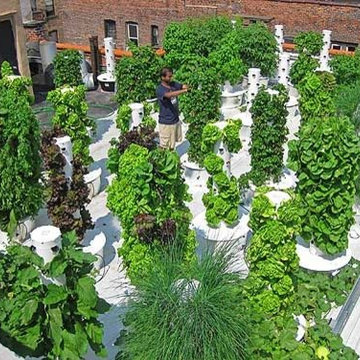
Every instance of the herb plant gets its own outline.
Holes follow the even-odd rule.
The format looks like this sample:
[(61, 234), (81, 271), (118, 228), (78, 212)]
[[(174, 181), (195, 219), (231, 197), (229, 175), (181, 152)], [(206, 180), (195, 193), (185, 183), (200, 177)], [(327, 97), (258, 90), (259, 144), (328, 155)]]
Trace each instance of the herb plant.
[(54, 59), (55, 79), (55, 85), (57, 88), (61, 87), (65, 85), (73, 87), (79, 86), (83, 83), (81, 75), (81, 63), (82, 59), (81, 55), (78, 51), (74, 50), (65, 50), (58, 53)]
[(54, 106), (55, 112), (52, 122), (53, 127), (60, 129), (67, 135), (70, 136), (73, 147), (73, 156), (83, 163), (86, 166), (90, 165), (93, 160), (90, 155), (89, 145), (91, 144), (91, 138), (89, 135), (87, 128), (95, 129), (95, 122), (87, 116), (88, 106), (85, 99), (86, 89), (84, 86), (79, 86), (74, 88), (65, 86), (50, 92), (48, 95), (47, 100)]
[(360, 81), (360, 52), (358, 48), (353, 56), (341, 55), (333, 56), (330, 61), (330, 66), (336, 79), (337, 84), (342, 85), (349, 85)]
[[(102, 344), (103, 332), (103, 326), (97, 319), (99, 312), (99, 299), (95, 289), (95, 281), (90, 275), (93, 262), (97, 259), (93, 255), (84, 253), (77, 243), (77, 239), (74, 233), (70, 233), (63, 236), (62, 247), (59, 254), (48, 264), (44, 265), (43, 260), (28, 248), (18, 245), (8, 247), (6, 253), (0, 253), (0, 327), (3, 334), (0, 341), (22, 355), (44, 356), (48, 359), (84, 359), (89, 346), (100, 356), (106, 357), (106, 350)], [(43, 275), (54, 278), (65, 275), (67, 284), (61, 287), (53, 283), (45, 285), (43, 279)]]
[(240, 151), (242, 147), (242, 144), (239, 136), (242, 124), (241, 120), (230, 120), (223, 130), (223, 140), (226, 145), (230, 153), (236, 153)]
[(320, 250), (332, 255), (347, 249), (348, 240), (347, 235), (354, 220), (352, 211), (355, 195), (355, 187), (359, 172), (359, 158), (360, 154), (359, 141), (355, 134), (354, 127), (348, 118), (338, 118), (332, 117), (319, 120), (318, 118), (310, 119), (300, 130), (298, 141), (289, 142), (290, 165), (296, 172), (299, 180), (297, 188), (302, 200), (306, 213), (302, 219), (303, 227), (302, 235), (306, 241), (313, 241)]
[(310, 31), (306, 32), (300, 32), (294, 39), (295, 47), (298, 53), (303, 53), (314, 56), (319, 54), (323, 46), (323, 39), (322, 34), (313, 31)]
[(142, 46), (138, 47), (133, 44), (128, 44), (133, 56), (123, 57), (116, 63), (116, 85), (117, 89), (116, 98), (119, 106), (133, 102), (141, 103), (147, 99), (151, 99), (156, 97), (156, 88), (160, 80), (160, 73), (163, 63), (161, 57), (156, 54), (154, 50), (149, 46)]
[[(31, 83), (30, 79), (21, 78), (9, 79), (5, 72), (0, 80), (0, 106), (1, 110), (0, 121), (0, 229), (12, 235), (18, 222), (29, 216), (35, 216), (40, 208), (43, 198), (43, 190), (39, 180), (41, 175), (40, 140), (40, 133), (39, 124), (30, 106), (31, 98), (27, 88)], [(2, 69), (6, 69), (6, 65), (3, 64)]]
[(139, 282), (137, 289), (129, 306), (130, 308), (125, 320), (128, 330), (126, 334), (121, 334), (120, 340), (121, 352), (117, 359), (149, 360), (158, 359), (176, 360), (180, 359), (195, 360), (239, 360), (248, 358), (246, 347), (248, 340), (247, 316), (244, 310), (245, 305), (241, 297), (242, 284), (237, 276), (227, 272), (229, 264), (234, 261), (224, 250), (212, 255), (206, 254), (199, 262), (195, 262), (185, 269), (182, 265), (182, 261), (176, 255), (161, 257), (149, 271), (149, 276)]
[(278, 91), (278, 95), (271, 95), (262, 87), (256, 97), (250, 110), (252, 115), (253, 123), (251, 127), (251, 145), (250, 149), (251, 159), (251, 179), (255, 185), (262, 185), (269, 180), (278, 181), (281, 176), (283, 168), (283, 153), (284, 155), (283, 144), (285, 143), (288, 130), (286, 126), (286, 119), (288, 114), (286, 106), (288, 99), (288, 95), (284, 86), (280, 85), (276, 88)]
[(129, 131), (132, 113), (132, 111), (129, 105), (125, 104), (124, 104), (119, 107), (117, 114), (116, 121), (116, 125), (119, 130), (123, 133)]

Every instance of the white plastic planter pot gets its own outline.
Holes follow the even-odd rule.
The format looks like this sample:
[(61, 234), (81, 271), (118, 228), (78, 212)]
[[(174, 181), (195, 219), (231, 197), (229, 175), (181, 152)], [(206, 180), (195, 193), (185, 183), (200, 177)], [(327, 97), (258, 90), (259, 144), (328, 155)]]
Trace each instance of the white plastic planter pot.
[(296, 337), (296, 341), (300, 342), (304, 337), (306, 332), (307, 324), (306, 318), (302, 315), (296, 316), (297, 315), (293, 315), (294, 318), (298, 325), (298, 327)]
[(289, 201), (291, 198), (289, 194), (285, 192), (276, 190), (274, 190), (265, 194), (266, 196), (275, 207), (277, 209), (285, 202)]
[(328, 255), (324, 253), (318, 248), (313, 244), (309, 244), (304, 241), (301, 237), (297, 237), (297, 243), (296, 248), (300, 261), (300, 265), (301, 267), (309, 270), (325, 272), (331, 272), (340, 269), (348, 264), (351, 259), (352, 255), (349, 249), (341, 253), (333, 255)]
[(106, 243), (106, 237), (105, 235), (102, 231), (100, 234), (96, 235), (92, 241), (90, 242), (89, 246), (83, 248), (83, 252), (90, 253), (98, 258), (98, 260), (94, 263), (94, 267), (98, 270), (100, 270), (104, 265), (104, 250)]
[(59, 252), (61, 248), (61, 233), (59, 228), (49, 225), (47, 226), (42, 226), (38, 228), (31, 232), (30, 237), (30, 243), (31, 247), (39, 256), (43, 258), (45, 263), (50, 262)]
[(20, 222), (16, 229), (15, 234), (15, 240), (19, 242), (22, 242), (29, 238), (31, 232), (35, 227), (35, 220), (29, 217)]
[(65, 136), (60, 138), (55, 138), (56, 142), (60, 149), (61, 154), (64, 156), (66, 163), (64, 167), (64, 169), (65, 175), (67, 179), (71, 179), (72, 175), (72, 163), (73, 159), (72, 150), (72, 145), (71, 140), (69, 136)]
[(128, 105), (130, 107), (132, 111), (130, 127), (130, 130), (132, 130), (140, 125), (144, 117), (144, 105), (140, 103), (132, 103)]
[(193, 221), (192, 226), (196, 232), (199, 245), (198, 249), (200, 256), (208, 252), (213, 253), (225, 248), (234, 255), (234, 261), (229, 268), (229, 271), (246, 276), (248, 271), (244, 256), (244, 251), (250, 236), (250, 230), (248, 226), (249, 215), (239, 207), (239, 216), (240, 218), (238, 222), (231, 226), (228, 225), (223, 222), (220, 223), (219, 227), (215, 228), (209, 226), (206, 221), (205, 212), (200, 213)]
[(84, 175), (84, 180), (87, 185), (89, 189), (89, 199), (91, 199), (95, 196), (100, 192), (101, 183), (101, 179), (102, 169), (100, 168), (89, 173)]
[(229, 176), (231, 175), (231, 155), (226, 145), (223, 141), (217, 141), (217, 142), (214, 146), (214, 153), (222, 158), (224, 161), (223, 171)]
[(114, 92), (115, 90), (115, 79), (112, 75), (108, 73), (103, 73), (105, 74), (100, 74), (97, 78), (98, 82), (99, 81), (102, 91), (107, 92)]
[(297, 99), (299, 98), (299, 94), (297, 89), (292, 85), (289, 84), (289, 95), (296, 98)]
[(202, 168), (197, 164), (193, 162), (189, 161), (187, 152), (181, 158), (181, 162), (184, 168), (184, 176), (186, 179), (188, 183), (190, 183), (194, 186), (206, 187), (206, 183), (209, 177), (209, 175), (204, 168)]
[[(296, 116), (298, 115), (298, 102), (296, 98), (291, 96), (290, 97), (289, 101), (286, 105), (288, 112), (288, 118), (287, 116), (288, 121), (292, 119)], [(296, 131), (298, 130), (297, 128)]]

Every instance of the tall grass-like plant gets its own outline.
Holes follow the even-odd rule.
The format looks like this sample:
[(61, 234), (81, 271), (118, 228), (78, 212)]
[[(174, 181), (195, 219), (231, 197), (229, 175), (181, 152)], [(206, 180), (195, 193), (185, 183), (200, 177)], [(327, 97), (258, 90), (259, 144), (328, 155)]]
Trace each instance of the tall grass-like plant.
[(242, 287), (238, 277), (227, 272), (228, 266), (233, 260), (231, 255), (227, 255), (229, 249), (224, 249), (213, 256), (205, 255), (199, 262), (195, 262), (185, 270), (175, 254), (168, 255), (155, 264), (148, 278), (139, 283), (128, 313), (126, 317), (127, 333), (121, 336), (122, 350), (116, 359), (149, 360), (237, 360), (246, 359), (247, 327), (244, 304), (241, 299), (241, 291)]

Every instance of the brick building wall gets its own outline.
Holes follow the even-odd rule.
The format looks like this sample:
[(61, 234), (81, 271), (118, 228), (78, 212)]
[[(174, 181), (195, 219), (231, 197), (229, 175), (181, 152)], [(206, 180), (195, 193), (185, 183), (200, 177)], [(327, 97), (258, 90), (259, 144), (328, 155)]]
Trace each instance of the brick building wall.
[(240, 13), (240, 7), (239, 0), (133, 0), (135, 1), (124, 0), (56, 0), (55, 5), (56, 18), (48, 20), (48, 30), (55, 29), (58, 31), (59, 41), (87, 45), (89, 36), (93, 35), (97, 35), (101, 44), (105, 34), (105, 29), (104, 22), (106, 19), (115, 21), (116, 25), (116, 43), (118, 48), (125, 48), (127, 41), (127, 23), (132, 22), (138, 24), (140, 44), (151, 44), (151, 26), (158, 26), (160, 41), (165, 27), (168, 22), (175, 20), (180, 20), (192, 16), (238, 13)]
[(253, 16), (266, 16), (271, 18), (270, 25), (283, 24), (285, 35), (292, 36), (296, 35), (300, 31), (305, 31), (312, 30), (321, 32), (323, 29), (332, 30), (332, 42), (356, 43), (360, 43), (360, 0), (334, 0), (268, 0), (241, 0), (241, 13)]

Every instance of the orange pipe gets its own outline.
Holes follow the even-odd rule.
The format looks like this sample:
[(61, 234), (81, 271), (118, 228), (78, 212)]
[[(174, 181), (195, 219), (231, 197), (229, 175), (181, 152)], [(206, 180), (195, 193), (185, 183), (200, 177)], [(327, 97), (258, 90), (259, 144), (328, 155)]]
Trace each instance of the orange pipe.
[[(75, 50), (82, 51), (86, 53), (90, 53), (90, 46), (79, 45), (67, 43), (57, 43), (56, 45), (58, 50)], [(353, 56), (355, 52), (350, 51), (330, 49), (329, 52), (330, 55), (344, 55)], [(127, 51), (119, 49), (114, 50), (115, 57), (132, 56), (131, 51)], [(287, 43), (283, 43), (283, 49), (287, 51), (295, 51), (295, 44)], [(163, 49), (157, 49), (156, 52), (157, 55), (162, 56), (166, 53)], [(105, 55), (105, 51), (103, 47), (99, 50), (102, 55)]]

